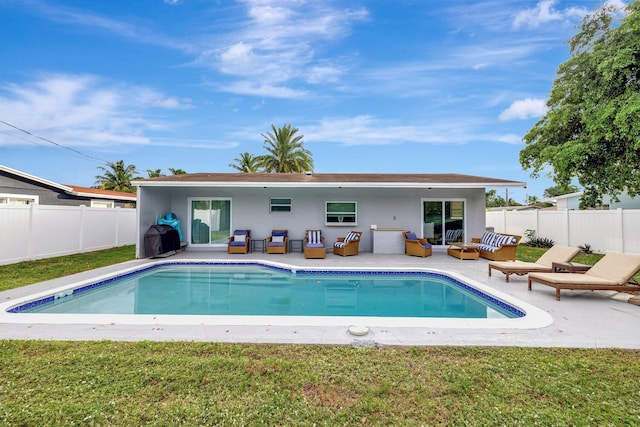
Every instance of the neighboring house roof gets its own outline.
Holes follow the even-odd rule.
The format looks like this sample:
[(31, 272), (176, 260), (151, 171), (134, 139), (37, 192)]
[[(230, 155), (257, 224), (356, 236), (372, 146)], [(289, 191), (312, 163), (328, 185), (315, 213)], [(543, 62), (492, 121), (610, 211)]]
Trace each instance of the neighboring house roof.
[(540, 200), (542, 201), (540, 202), (551, 203), (557, 203), (558, 200), (561, 200), (573, 198), (578, 198), (582, 196), (584, 192), (580, 191), (578, 192), (570, 193), (556, 196)]
[(105, 190), (87, 187), (82, 187), (78, 186), (66, 185), (72, 190), (71, 194), (83, 197), (99, 198), (106, 199), (112, 199), (132, 201), (136, 201), (136, 196), (135, 194), (117, 191)]
[(132, 202), (136, 202), (136, 195), (131, 193), (98, 189), (85, 187), (59, 184), (30, 174), (1, 165), (0, 166), (0, 171), (17, 176), (42, 185), (55, 188), (73, 196), (105, 199)]
[(392, 174), (384, 173), (378, 174), (366, 173), (221, 173), (195, 173), (189, 174), (166, 176), (133, 181), (134, 186), (177, 186), (258, 187), (268, 186), (275, 187), (332, 187), (339, 186), (343, 187), (402, 188), (474, 188), (497, 187), (526, 187), (526, 183), (516, 181), (457, 174)]

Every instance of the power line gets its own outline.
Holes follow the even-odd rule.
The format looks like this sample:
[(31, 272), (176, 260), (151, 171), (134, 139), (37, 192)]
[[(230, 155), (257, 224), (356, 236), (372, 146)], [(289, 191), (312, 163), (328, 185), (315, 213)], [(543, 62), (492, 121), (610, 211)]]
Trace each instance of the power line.
[[(54, 145), (55, 146), (72, 152), (79, 155), (90, 159), (99, 161), (108, 165), (112, 162), (96, 157), (85, 154), (79, 151), (69, 147), (63, 145), (44, 137), (42, 137), (12, 124), (4, 121), (0, 119), (0, 123), (15, 129), (28, 135)], [(14, 135), (9, 135), (23, 140), (23, 138), (20, 138)]]

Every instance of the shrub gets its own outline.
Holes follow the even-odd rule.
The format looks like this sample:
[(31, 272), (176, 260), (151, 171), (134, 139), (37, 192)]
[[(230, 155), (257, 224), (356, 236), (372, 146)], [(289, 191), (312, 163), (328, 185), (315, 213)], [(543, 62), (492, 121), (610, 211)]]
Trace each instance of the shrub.
[(529, 240), (524, 244), (531, 247), (548, 248), (552, 247), (556, 243), (552, 239), (548, 238), (540, 237), (536, 237), (535, 230), (527, 229), (524, 234)]
[(590, 244), (586, 244), (582, 245), (579, 245), (578, 247), (581, 251), (583, 253), (588, 254), (592, 254), (593, 252), (591, 248)]

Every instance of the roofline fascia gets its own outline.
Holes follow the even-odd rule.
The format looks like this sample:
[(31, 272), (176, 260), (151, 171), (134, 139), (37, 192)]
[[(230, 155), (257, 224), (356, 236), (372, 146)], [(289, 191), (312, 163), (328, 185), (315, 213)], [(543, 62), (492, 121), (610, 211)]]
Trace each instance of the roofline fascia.
[(194, 181), (178, 182), (156, 181), (135, 181), (131, 183), (137, 187), (190, 187), (255, 188), (294, 188), (298, 187), (311, 188), (334, 188), (338, 187), (345, 188), (497, 188), (526, 188), (526, 183), (522, 182), (502, 183), (503, 184), (491, 183), (410, 183), (395, 183), (391, 182), (381, 183), (328, 182), (317, 183), (295, 182), (226, 182), (208, 182)]
[(131, 201), (133, 202), (137, 200), (137, 197), (134, 195), (130, 197), (123, 197), (103, 194), (91, 193), (72, 191), (68, 193), (80, 197), (95, 198), (113, 200), (117, 201), (120, 200)]
[(70, 187), (47, 180), (21, 171), (19, 171), (3, 165), (0, 165), (0, 170), (4, 170), (6, 172), (46, 185), (60, 189), (66, 192), (70, 192), (74, 191)]

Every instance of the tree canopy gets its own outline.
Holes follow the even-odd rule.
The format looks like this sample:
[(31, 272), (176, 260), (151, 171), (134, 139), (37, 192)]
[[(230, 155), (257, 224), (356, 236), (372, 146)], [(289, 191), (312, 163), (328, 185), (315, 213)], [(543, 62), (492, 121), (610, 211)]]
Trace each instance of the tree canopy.
[(98, 167), (99, 170), (103, 171), (103, 175), (96, 176), (96, 183), (100, 189), (134, 193), (135, 189), (131, 186), (131, 181), (141, 177), (137, 176), (137, 172), (135, 165), (125, 165), (123, 160), (119, 160), (119, 161), (107, 163), (108, 168), (104, 167)]
[(269, 153), (260, 157), (260, 162), (265, 172), (288, 173), (300, 173), (308, 171), (313, 171), (313, 162), (311, 152), (304, 147), (303, 135), (296, 135), (299, 129), (293, 128), (290, 124), (286, 124), (278, 129), (272, 124), (272, 131), (262, 135), (264, 139), (264, 147)]
[(549, 174), (559, 186), (568, 186), (574, 177), (584, 189), (581, 207), (595, 206), (601, 203), (603, 195), (615, 197), (625, 190), (631, 196), (640, 195), (640, 0), (636, 0), (626, 6), (624, 15), (612, 6), (604, 6), (584, 19), (576, 34), (569, 41), (571, 58), (559, 67), (547, 104), (548, 112), (524, 137), (526, 146), (520, 153), (520, 162), (524, 168), (532, 170), (531, 177), (537, 177), (541, 172), (550, 170)]
[(260, 157), (259, 157), (248, 152), (241, 153), (239, 158), (235, 158), (233, 163), (229, 165), (231, 168), (235, 169), (240, 172), (245, 173), (251, 173), (260, 172), (262, 165)]

